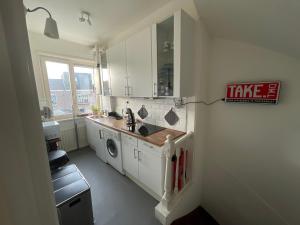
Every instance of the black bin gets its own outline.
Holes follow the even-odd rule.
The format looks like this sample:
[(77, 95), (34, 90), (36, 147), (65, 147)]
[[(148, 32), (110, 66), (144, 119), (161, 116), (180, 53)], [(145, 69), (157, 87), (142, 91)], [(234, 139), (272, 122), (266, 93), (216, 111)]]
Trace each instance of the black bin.
[(91, 197), (90, 186), (75, 165), (71, 165), (62, 168), (52, 174), (52, 180), (53, 184), (57, 210), (59, 218), (60, 225), (94, 225)]

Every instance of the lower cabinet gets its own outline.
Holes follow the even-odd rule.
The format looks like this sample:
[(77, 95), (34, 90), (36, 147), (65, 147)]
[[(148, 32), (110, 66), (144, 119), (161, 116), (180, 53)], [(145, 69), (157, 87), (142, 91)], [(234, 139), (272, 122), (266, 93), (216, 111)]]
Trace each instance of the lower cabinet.
[(122, 133), (122, 146), (123, 166), (124, 170), (136, 179), (153, 192), (159, 197), (162, 197), (163, 193), (164, 174), (165, 168), (165, 161), (163, 157), (163, 152), (161, 148), (144, 141), (138, 139), (128, 135)]
[(164, 175), (165, 168), (164, 164), (165, 160), (163, 158), (163, 152), (161, 148), (155, 146), (145, 142), (141, 140), (138, 140), (139, 154), (138, 156), (139, 160), (139, 178), (141, 182), (151, 189), (157, 194), (161, 197), (163, 193)]
[(92, 149), (96, 148), (94, 147), (92, 141), (93, 143), (92, 132), (93, 134), (92, 127), (92, 121), (86, 118), (85, 119), (86, 129), (87, 141), (89, 145)]
[(137, 157), (138, 153), (137, 146), (135, 146), (131, 144), (125, 144), (126, 141), (123, 142), (123, 138), (124, 139), (122, 136), (122, 156), (123, 166), (124, 170), (134, 177), (134, 178), (138, 179), (138, 162)]
[[(163, 194), (163, 190), (165, 169), (165, 160), (162, 148), (156, 146), (126, 134), (121, 133), (122, 147), (122, 155), (123, 169), (140, 183), (148, 189), (155, 194), (154, 197), (161, 198)], [(105, 140), (103, 136), (103, 127), (89, 119), (86, 119), (87, 138), (89, 145), (92, 149), (96, 151), (97, 156), (105, 162), (106, 162), (106, 145)]]
[(85, 119), (86, 123), (87, 137), (88, 143), (91, 148), (96, 151), (96, 155), (103, 161), (106, 162), (106, 150), (105, 140), (103, 134), (103, 127), (89, 119)]

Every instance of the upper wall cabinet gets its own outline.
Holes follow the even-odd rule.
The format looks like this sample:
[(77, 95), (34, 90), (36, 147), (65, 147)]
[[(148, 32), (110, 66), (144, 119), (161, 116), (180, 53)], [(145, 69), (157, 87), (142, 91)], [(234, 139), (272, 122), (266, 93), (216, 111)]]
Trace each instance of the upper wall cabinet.
[(110, 80), (110, 94), (113, 96), (126, 96), (128, 92), (127, 78), (126, 57), (126, 50), (125, 43), (124, 41), (112, 47), (107, 50), (107, 56), (109, 72)]
[(149, 27), (135, 34), (128, 39), (112, 47), (107, 50), (107, 57), (109, 70), (110, 82), (110, 95), (115, 96), (145, 97), (152, 97), (152, 55), (151, 28)]
[(128, 39), (126, 41), (126, 58), (127, 62), (128, 84), (128, 95), (132, 97), (152, 97), (152, 61), (151, 63), (152, 58), (151, 47), (152, 47), (151, 38), (151, 27), (149, 27), (137, 33)]
[(194, 96), (193, 81), (194, 42), (193, 40), (194, 20), (181, 9), (172, 16), (161, 22), (153, 25), (152, 28), (147, 28), (135, 34), (126, 40), (108, 49), (107, 54), (110, 82), (110, 87), (108, 93), (113, 96), (148, 97), (183, 97)]
[(167, 19), (159, 23), (153, 25), (152, 32), (152, 53), (153, 61), (152, 59), (153, 73), (153, 97), (186, 97), (194, 95), (193, 82), (193, 61), (194, 43), (193, 39), (194, 21), (191, 17), (182, 10), (180, 10)]

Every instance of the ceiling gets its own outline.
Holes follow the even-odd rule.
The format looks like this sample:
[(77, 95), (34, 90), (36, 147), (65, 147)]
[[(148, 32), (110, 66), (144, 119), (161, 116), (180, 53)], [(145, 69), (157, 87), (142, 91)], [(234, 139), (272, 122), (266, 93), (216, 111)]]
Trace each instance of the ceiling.
[(245, 41), (299, 58), (300, 58), (300, 0), (195, 0), (200, 16), (201, 17), (211, 33), (216, 36), (234, 40), (238, 40)]
[[(62, 39), (88, 45), (94, 44), (96, 42), (105, 42), (120, 32), (124, 31), (131, 25), (137, 22), (148, 15), (171, 0), (24, 0), (24, 5), (28, 8), (33, 8), (38, 6), (42, 6), (48, 9), (51, 13), (54, 19), (57, 21), (60, 37)], [(37, 11), (33, 13), (28, 13), (26, 17), (27, 21), (28, 30), (39, 33), (43, 32), (45, 21), (47, 14), (43, 11)], [(79, 23), (80, 10), (88, 11), (91, 14), (92, 26), (90, 26), (86, 23)]]
[[(300, 58), (300, 0), (195, 0), (200, 16), (206, 25), (211, 34), (218, 37), (249, 42), (254, 44)], [(31, 8), (39, 6), (43, 6), (49, 9), (57, 23), (61, 39), (67, 40), (87, 45), (93, 44), (96, 42), (105, 42), (113, 37), (129, 28), (132, 24), (136, 23), (163, 5), (172, 0), (90, 0), (86, 1), (82, 0), (24, 0), (25, 6)], [(28, 29), (33, 32), (42, 33), (44, 28), (45, 19), (48, 15), (42, 11), (38, 11), (26, 15)], [(91, 14), (92, 26), (79, 22), (80, 10), (89, 11)]]

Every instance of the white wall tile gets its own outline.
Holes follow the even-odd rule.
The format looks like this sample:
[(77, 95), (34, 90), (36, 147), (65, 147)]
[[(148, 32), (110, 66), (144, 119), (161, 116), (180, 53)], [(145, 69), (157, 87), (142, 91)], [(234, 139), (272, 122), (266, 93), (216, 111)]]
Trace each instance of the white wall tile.
[[(111, 97), (110, 105), (112, 110), (117, 112), (122, 116), (122, 109), (125, 110), (126, 106), (126, 101), (128, 101), (128, 107), (131, 108), (134, 113), (136, 118), (141, 120), (137, 113), (143, 104), (148, 112), (148, 116), (142, 121), (149, 123), (173, 129), (182, 131), (186, 131), (186, 114), (187, 112), (186, 107), (179, 108), (175, 108), (174, 105), (173, 99), (153, 99), (133, 98)], [(169, 125), (165, 120), (164, 117), (172, 107), (173, 107), (180, 120), (173, 126)]]

